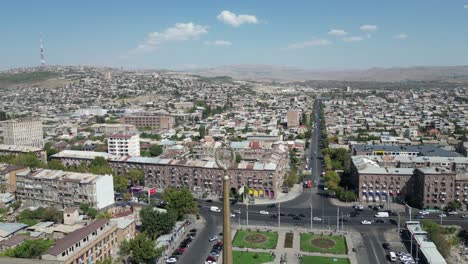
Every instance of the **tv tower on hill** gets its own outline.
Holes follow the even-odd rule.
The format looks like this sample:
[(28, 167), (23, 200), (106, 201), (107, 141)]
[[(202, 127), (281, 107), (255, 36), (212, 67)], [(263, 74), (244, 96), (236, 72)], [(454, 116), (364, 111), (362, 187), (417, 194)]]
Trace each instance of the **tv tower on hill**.
[(40, 39), (40, 63), (41, 67), (45, 67), (46, 65), (44, 50), (42, 37), (42, 33)]

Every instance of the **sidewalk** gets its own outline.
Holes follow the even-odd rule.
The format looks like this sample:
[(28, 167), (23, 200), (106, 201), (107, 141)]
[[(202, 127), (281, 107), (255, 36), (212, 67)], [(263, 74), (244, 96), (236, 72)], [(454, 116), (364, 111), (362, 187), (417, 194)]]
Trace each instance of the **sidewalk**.
[[(384, 205), (384, 209), (388, 209), (387, 207), (388, 203), (386, 202), (362, 202), (364, 201), (358, 202), (344, 202), (340, 201), (336, 198), (329, 198), (330, 203), (336, 206), (341, 207), (351, 207), (356, 204), (360, 204), (366, 207), (369, 205), (377, 205), (382, 204)], [(396, 203), (390, 203), (390, 209), (394, 211), (404, 212), (405, 210), (405, 205), (400, 204)]]
[(254, 203), (252, 204), (259, 205), (268, 204), (284, 202), (292, 200), (299, 196), (302, 192), (302, 185), (300, 184), (295, 184), (289, 191), (288, 193), (277, 193), (277, 198), (275, 199), (269, 199), (255, 198)]

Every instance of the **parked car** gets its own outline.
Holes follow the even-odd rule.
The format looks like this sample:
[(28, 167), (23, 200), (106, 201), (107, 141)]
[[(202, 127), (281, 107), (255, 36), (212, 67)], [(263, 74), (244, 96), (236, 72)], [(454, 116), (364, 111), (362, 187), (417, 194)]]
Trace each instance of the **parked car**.
[(440, 219), (441, 218), (444, 218), (448, 216), (444, 213), (443, 213), (439, 214)]
[(271, 218), (275, 219), (279, 216), (275, 214), (274, 214), (270, 216)]
[(286, 216), (291, 217), (293, 217), (297, 215), (290, 213)]
[(214, 201), (210, 199), (209, 199), (205, 201), (208, 203), (212, 203)]
[(376, 222), (374, 223), (377, 223), (382, 224), (386, 222), (382, 219), (378, 219), (374, 221)]
[(177, 262), (177, 258), (174, 256), (169, 257), (167, 260), (166, 258), (166, 263), (176, 263)]
[(276, 208), (276, 205), (274, 204), (271, 204), (267, 205), (267, 208)]
[(418, 214), (413, 217), (416, 219), (424, 219), (425, 217), (425, 216), (421, 214)]
[(389, 243), (383, 243), (382, 245), (384, 249), (389, 250), (391, 247)]
[(363, 220), (362, 219), (361, 224), (366, 225), (370, 225), (373, 223), (371, 221), (367, 220)]
[(456, 215), (459, 213), (456, 211), (448, 211), (447, 214), (450, 215)]
[(305, 218), (306, 216), (306, 215), (302, 213), (297, 216)]
[(209, 242), (212, 242), (218, 239), (218, 237), (217, 236), (213, 236), (209, 238)]
[(181, 247), (179, 249), (178, 247), (178, 251), (181, 253), (184, 253), (186, 249), (182, 247)]
[(428, 215), (431, 213), (428, 211), (423, 210), (419, 212), (419, 214), (424, 215)]
[(230, 214), (231, 218), (233, 218), (237, 216), (233, 213)]
[(462, 217), (460, 218), (466, 218), (464, 219), (468, 218), (468, 214), (464, 214), (460, 216)]
[(260, 214), (264, 215), (268, 215), (270, 213), (268, 211), (262, 210), (261, 209)]
[(295, 220), (300, 220), (302, 219), (298, 216), (296, 216), (291, 219)]
[(312, 220), (315, 221), (322, 221), (322, 218), (318, 217), (313, 217)]

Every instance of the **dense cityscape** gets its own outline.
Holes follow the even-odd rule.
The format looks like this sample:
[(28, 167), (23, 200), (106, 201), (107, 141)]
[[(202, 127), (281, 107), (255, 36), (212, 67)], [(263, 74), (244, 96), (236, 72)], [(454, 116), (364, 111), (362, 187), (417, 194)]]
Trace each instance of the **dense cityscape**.
[[(16, 48), (8, 44), (12, 52), (0, 66), (0, 126), (0, 264), (163, 264), (168, 263), (201, 264), (382, 264), (386, 263), (423, 264), (468, 263), (468, 69), (462, 55), (453, 56), (443, 37), (437, 45), (426, 40), (427, 58), (436, 50), (442, 52), (433, 59), (421, 60), (418, 50), (401, 43), (412, 41), (408, 32), (392, 33), (387, 28), (372, 24), (349, 25), (361, 17), (342, 15), (346, 26), (329, 28), (324, 36), (278, 48), (267, 45), (253, 51), (258, 58), (245, 59), (246, 49), (204, 57), (208, 49), (236, 49), (238, 43), (225, 40), (210, 40), (210, 34), (228, 34), (219, 27), (251, 33), (238, 40), (273, 41), (261, 30), (248, 32), (248, 27), (265, 28), (282, 20), (253, 4), (260, 16), (223, 10), (202, 24), (177, 22), (173, 26), (150, 33), (135, 48), (119, 53), (119, 63), (103, 59), (122, 44), (117, 42), (104, 48), (99, 44), (105, 37), (95, 34), (96, 56), (76, 49), (66, 64), (62, 62), (61, 48), (52, 43), (48, 51), (46, 37), (41, 32), (35, 62), (16, 55)], [(288, 30), (279, 28), (280, 34), (295, 39), (288, 26), (300, 24), (294, 19), (306, 9), (317, 8), (316, 19), (322, 20), (331, 7), (327, 4), (299, 3), (298, 8), (272, 2), (272, 8), (286, 12)], [(360, 50), (357, 45), (381, 40), (379, 48), (389, 48), (379, 57), (374, 49)], [(156, 21), (174, 20), (162, 12), (172, 12), (180, 7), (167, 4)], [(430, 3), (427, 10), (445, 12), (451, 4)], [(163, 4), (156, 1), (137, 8), (143, 13)], [(150, 18), (132, 14), (124, 18), (136, 22)], [(182, 45), (201, 41), (202, 47), (192, 46), (189, 54)], [(50, 30), (58, 34), (66, 34), (64, 29), (55, 24)], [(124, 5), (115, 8), (124, 14), (134, 12)], [(387, 46), (382, 40), (382, 34), (390, 34), (385, 41), (400, 42)], [(385, 4), (389, 11), (379, 11), (385, 18), (394, 6)], [(133, 36), (124, 25), (119, 24), (124, 35)], [(344, 55), (341, 45), (355, 45)], [(466, 52), (466, 48), (455, 45), (452, 51)], [(171, 66), (187, 61), (198, 65)], [(405, 66), (439, 63), (443, 66)], [(57, 63), (46, 60), (50, 51), (52, 57)], [(374, 61), (373, 56), (390, 64)], [(110, 30), (108, 42), (115, 37)], [(310, 66), (320, 70), (304, 70)], [(100, 20), (95, 25), (108, 24)], [(321, 70), (346, 68), (351, 70)], [(19, 9), (13, 4), (6, 8)]]

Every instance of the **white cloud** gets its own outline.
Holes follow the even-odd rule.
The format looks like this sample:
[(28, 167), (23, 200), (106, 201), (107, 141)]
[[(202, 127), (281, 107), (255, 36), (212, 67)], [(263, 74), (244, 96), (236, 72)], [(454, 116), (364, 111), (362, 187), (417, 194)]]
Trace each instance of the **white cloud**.
[(228, 11), (225, 10), (220, 13), (217, 17), (217, 19), (224, 23), (232, 26), (237, 27), (243, 24), (255, 24), (259, 23), (258, 19), (254, 15), (242, 14), (236, 15), (235, 13)]
[(464, 8), (467, 9), (468, 9), (468, 4), (464, 5)]
[(232, 44), (231, 42), (223, 40), (217, 40), (215, 41), (208, 41), (204, 42), (205, 45), (216, 46), (231, 46)]
[(364, 40), (364, 38), (359, 36), (351, 36), (349, 37), (344, 37), (342, 40), (346, 42), (359, 42), (363, 40)]
[(403, 33), (395, 35), (392, 37), (395, 39), (404, 39), (408, 38), (408, 35), (406, 34)]
[(337, 36), (343, 36), (348, 35), (348, 32), (345, 31), (340, 29), (332, 29), (326, 34)]
[(320, 46), (324, 46), (332, 44), (332, 42), (328, 40), (324, 39), (317, 39), (309, 41), (294, 43), (289, 45), (288, 48), (289, 49), (296, 49), (308, 47)]
[(373, 32), (378, 30), (378, 26), (374, 25), (371, 25), (368, 24), (360, 26), (360, 30), (369, 32)]
[(177, 23), (172, 27), (168, 28), (162, 32), (152, 32), (148, 34), (145, 40), (134, 49), (129, 52), (131, 53), (142, 53), (154, 51), (162, 45), (166, 43), (187, 41), (188, 40), (196, 39), (202, 35), (208, 33), (207, 27), (195, 24), (191, 22), (189, 23)]

